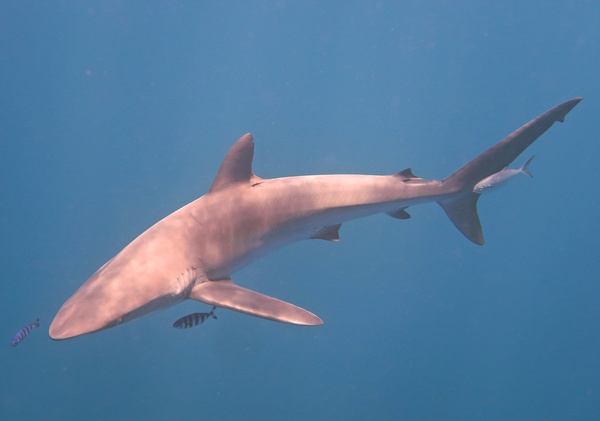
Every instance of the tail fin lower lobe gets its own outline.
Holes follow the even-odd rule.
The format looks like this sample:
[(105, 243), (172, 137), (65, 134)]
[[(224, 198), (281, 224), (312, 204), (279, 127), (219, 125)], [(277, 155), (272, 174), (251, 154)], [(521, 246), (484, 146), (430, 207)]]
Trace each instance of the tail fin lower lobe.
[(453, 200), (440, 201), (438, 202), (452, 222), (459, 230), (463, 235), (476, 244), (480, 245), (484, 244), (483, 234), (477, 210), (477, 202), (480, 196), (476, 193), (470, 192), (460, 196)]
[(472, 192), (474, 186), (480, 181), (487, 177), (500, 171), (507, 166), (557, 121), (563, 122), (566, 115), (581, 101), (582, 97), (577, 97), (560, 104), (537, 117), (473, 159), (442, 181), (449, 196), (445, 199), (438, 202), (455, 226), (470, 240), (479, 245), (483, 245), (484, 241), (477, 210), (477, 202), (479, 195)]

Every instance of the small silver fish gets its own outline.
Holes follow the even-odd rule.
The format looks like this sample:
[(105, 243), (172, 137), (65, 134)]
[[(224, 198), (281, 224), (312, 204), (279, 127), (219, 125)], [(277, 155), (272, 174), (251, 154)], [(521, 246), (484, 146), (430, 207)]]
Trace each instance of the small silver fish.
[(473, 191), (475, 193), (481, 194), (489, 192), (498, 188), (505, 184), (517, 174), (522, 173), (532, 178), (533, 176), (527, 168), (535, 156), (531, 156), (519, 169), (511, 169), (507, 167), (500, 171), (487, 177), (480, 181), (474, 186)]
[(39, 318), (37, 318), (35, 322), (31, 324), (29, 324), (20, 329), (15, 335), (12, 339), (10, 343), (12, 347), (14, 347), (20, 343), (28, 334), (32, 329), (39, 327)]

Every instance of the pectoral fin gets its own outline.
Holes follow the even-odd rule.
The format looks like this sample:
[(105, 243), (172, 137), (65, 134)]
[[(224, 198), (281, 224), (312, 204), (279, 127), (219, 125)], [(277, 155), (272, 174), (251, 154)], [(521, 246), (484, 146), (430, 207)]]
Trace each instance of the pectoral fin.
[(250, 315), (267, 319), (287, 323), (301, 325), (320, 325), (324, 323), (319, 317), (308, 311), (289, 303), (259, 293), (248, 289), (243, 288), (235, 284), (229, 279), (214, 281), (209, 281), (196, 285), (192, 290), (189, 298), (211, 305), (229, 309)]

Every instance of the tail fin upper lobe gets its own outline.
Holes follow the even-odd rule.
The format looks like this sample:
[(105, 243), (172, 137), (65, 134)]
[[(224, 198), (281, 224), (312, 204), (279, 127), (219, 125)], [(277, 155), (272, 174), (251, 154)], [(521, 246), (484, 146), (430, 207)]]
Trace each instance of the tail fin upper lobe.
[(559, 104), (526, 124), (460, 168), (447, 178), (442, 181), (450, 197), (438, 202), (455, 226), (470, 240), (479, 245), (483, 245), (484, 241), (476, 206), (479, 195), (472, 192), (473, 187), (480, 181), (506, 167), (539, 137), (557, 121), (563, 122), (566, 115), (583, 99), (578, 97)]

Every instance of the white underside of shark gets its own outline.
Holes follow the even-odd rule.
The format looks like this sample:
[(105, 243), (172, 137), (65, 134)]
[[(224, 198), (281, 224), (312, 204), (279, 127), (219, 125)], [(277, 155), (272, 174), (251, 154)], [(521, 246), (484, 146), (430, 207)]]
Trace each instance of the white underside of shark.
[(251, 134), (246, 134), (236, 142), (226, 156), (208, 193), (161, 220), (139, 236), (96, 272), (61, 307), (50, 326), (49, 333), (54, 340), (66, 339), (112, 327), (152, 311), (189, 299), (276, 321), (302, 325), (319, 325), (323, 322), (314, 314), (297, 306), (241, 287), (232, 282), (231, 277), (236, 271), (274, 250), (293, 242), (310, 238), (337, 241), (340, 225), (347, 221), (383, 212), (400, 219), (408, 219), (407, 207), (426, 202), (438, 202), (455, 225), (467, 238), (477, 244), (484, 244), (476, 206), (479, 194), (472, 192), (477, 183), (505, 168), (556, 121), (563, 121), (565, 116), (582, 98), (574, 98), (555, 107), (525, 125), (462, 167), (445, 180), (427, 180), (414, 176), (410, 169), (391, 175), (323, 175), (262, 179), (252, 172), (254, 144)]

